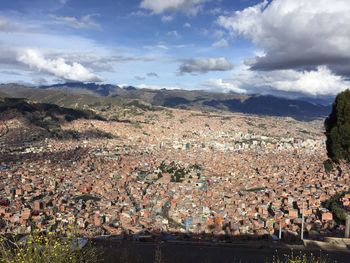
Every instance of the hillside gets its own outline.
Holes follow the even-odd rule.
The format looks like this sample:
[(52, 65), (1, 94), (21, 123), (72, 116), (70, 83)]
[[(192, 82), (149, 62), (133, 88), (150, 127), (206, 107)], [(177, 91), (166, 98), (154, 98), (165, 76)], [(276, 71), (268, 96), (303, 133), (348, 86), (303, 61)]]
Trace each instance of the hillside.
[(101, 120), (105, 120), (101, 117), (93, 112), (83, 110), (79, 110), (61, 107), (53, 104), (41, 103), (35, 103), (31, 102), (26, 99), (12, 98), (0, 98), (0, 124), (1, 128), (0, 139), (0, 144), (12, 145), (17, 143), (21, 144), (40, 140), (51, 137), (62, 138), (80, 138), (79, 134), (75, 132), (62, 130), (62, 125), (68, 122), (80, 119)]
[(61, 106), (79, 108), (106, 105), (120, 106), (131, 100), (138, 100), (158, 106), (195, 110), (210, 111), (226, 111), (260, 115), (288, 117), (292, 117), (298, 120), (303, 120), (307, 121), (317, 119), (324, 118), (330, 113), (330, 106), (309, 102), (305, 100), (289, 99), (271, 96), (255, 95), (244, 95), (232, 93), (214, 93), (198, 90), (194, 91), (180, 90), (165, 90), (137, 89), (133, 87), (122, 88), (114, 85), (105, 84), (99, 85), (92, 83), (67, 83), (35, 88), (14, 84), (6, 84), (0, 85), (0, 90), (13, 97), (23, 97), (40, 102), (51, 103), (57, 104)]
[(86, 105), (98, 105), (112, 103), (115, 105), (120, 104), (120, 101), (112, 98), (76, 93), (72, 90), (58, 89), (41, 89), (22, 85), (14, 84), (0, 84), (0, 92), (4, 93), (5, 97), (22, 98), (26, 98), (30, 100), (43, 103), (47, 103), (56, 104), (63, 107), (76, 108), (82, 108)]

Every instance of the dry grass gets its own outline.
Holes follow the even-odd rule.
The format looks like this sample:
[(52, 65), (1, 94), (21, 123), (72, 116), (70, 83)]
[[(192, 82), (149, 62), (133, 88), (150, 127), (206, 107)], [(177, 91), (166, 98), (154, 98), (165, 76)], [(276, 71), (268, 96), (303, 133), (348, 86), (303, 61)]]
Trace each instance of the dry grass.
[(301, 252), (299, 254), (295, 254), (292, 252), (289, 254), (285, 254), (282, 256), (280, 256), (274, 257), (271, 263), (336, 263), (336, 261), (332, 261), (325, 256), (317, 256), (311, 253), (312, 254), (305, 254)]
[(25, 241), (22, 240), (12, 241), (4, 237), (0, 237), (0, 258), (1, 262), (12, 263), (64, 263), (97, 262), (97, 256), (96, 252), (93, 248), (89, 247), (83, 249), (79, 249), (78, 240), (75, 235), (68, 235), (64, 237), (58, 236), (56, 233), (52, 232), (45, 234), (34, 231), (27, 237)]

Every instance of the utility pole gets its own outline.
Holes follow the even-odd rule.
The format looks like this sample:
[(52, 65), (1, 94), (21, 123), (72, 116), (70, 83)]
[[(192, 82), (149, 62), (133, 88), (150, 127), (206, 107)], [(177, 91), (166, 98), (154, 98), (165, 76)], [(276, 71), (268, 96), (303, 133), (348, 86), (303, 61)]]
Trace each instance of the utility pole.
[(350, 214), (346, 214), (346, 223), (345, 234), (345, 238), (350, 238)]
[(302, 203), (302, 219), (301, 234), (301, 240), (304, 240), (304, 200)]
[(279, 225), (279, 240), (283, 239), (282, 238), (282, 221), (280, 218)]

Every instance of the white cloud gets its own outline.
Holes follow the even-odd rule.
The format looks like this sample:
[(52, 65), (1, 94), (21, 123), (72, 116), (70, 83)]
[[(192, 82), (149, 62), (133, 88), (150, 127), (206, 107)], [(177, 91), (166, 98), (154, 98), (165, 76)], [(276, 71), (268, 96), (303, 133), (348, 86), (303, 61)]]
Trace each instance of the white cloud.
[(78, 63), (74, 62), (69, 65), (63, 58), (51, 59), (45, 58), (43, 54), (40, 51), (32, 49), (24, 49), (19, 51), (17, 58), (18, 61), (26, 65), (39, 71), (43, 71), (44, 72), (66, 80), (78, 81), (87, 82), (98, 82), (102, 80), (96, 75), (82, 65)]
[(275, 70), (266, 72), (258, 71), (251, 71), (248, 66), (243, 66), (238, 68), (230, 79), (226, 80), (217, 79), (208, 81), (202, 84), (205, 86), (217, 87), (219, 88), (232, 90), (236, 92), (240, 90), (246, 91), (252, 93), (272, 94), (277, 93), (285, 95), (289, 93), (300, 94), (311, 96), (335, 95), (340, 92), (350, 87), (350, 82), (343, 77), (334, 74), (325, 66), (320, 66), (315, 70), (310, 71), (284, 70)]
[(174, 12), (179, 11), (185, 13), (189, 15), (196, 15), (199, 11), (201, 9), (202, 5), (206, 0), (142, 0), (140, 7), (144, 9), (150, 10), (152, 12), (156, 14), (160, 14), (165, 12), (169, 12), (173, 11)]
[(191, 24), (187, 22), (182, 26), (185, 28), (191, 28)]
[(218, 7), (217, 8), (211, 9), (207, 11), (207, 13), (215, 16), (221, 14), (225, 13), (228, 11), (221, 9), (223, 8)]
[(70, 27), (78, 29), (90, 29), (101, 30), (101, 26), (92, 18), (97, 15), (87, 15), (83, 16), (80, 18), (68, 16), (62, 16), (50, 15), (50, 16), (54, 21), (55, 23), (64, 24)]
[(257, 87), (269, 86), (271, 88), (279, 91), (303, 93), (309, 95), (315, 96), (326, 95), (334, 95), (350, 87), (350, 82), (346, 81), (343, 77), (335, 75), (325, 66), (320, 66), (315, 70), (310, 71), (282, 70), (267, 72), (262, 72), (256, 73), (251, 76)]
[(217, 48), (225, 48), (229, 46), (229, 44), (227, 40), (225, 39), (221, 39), (217, 41), (214, 43), (213, 43), (212, 47)]
[(149, 45), (143, 46), (143, 48), (151, 50), (157, 49), (160, 50), (169, 50), (169, 47), (167, 45), (159, 43), (160, 44), (153, 45)]
[(237, 87), (236, 84), (229, 81), (226, 81), (222, 79), (209, 79), (211, 80), (204, 81), (201, 85), (210, 89), (226, 91), (232, 91), (238, 93), (246, 93), (248, 92), (244, 89)]
[(230, 70), (234, 67), (233, 66), (230, 61), (229, 62), (226, 58), (220, 57), (216, 58), (204, 58), (192, 59), (184, 60), (180, 66), (179, 70), (180, 74), (189, 73), (206, 73), (210, 71), (226, 71)]
[(222, 30), (215, 30), (212, 32), (209, 31), (208, 34), (210, 34), (211, 37), (215, 39), (220, 39), (224, 37), (225, 36), (225, 32)]
[(150, 13), (146, 11), (140, 10), (136, 10), (138, 11), (131, 12), (129, 15), (129, 16), (134, 17), (149, 17), (153, 15), (153, 14)]
[(136, 86), (137, 88), (144, 89), (154, 89), (158, 90), (162, 89), (173, 90), (178, 89), (182, 89), (185, 87), (175, 86), (159, 85), (139, 84), (141, 85)]
[(177, 37), (175, 38), (181, 37), (181, 34), (179, 33), (175, 30), (167, 32), (167, 35), (173, 37)]
[[(12, 17), (8, 14), (4, 13), (0, 17), (17, 28), (10, 32), (0, 30), (0, 69), (9, 71), (1, 74), (2, 81), (17, 82), (20, 78), (12, 74), (7, 74), (10, 71), (15, 71), (21, 74), (20, 79), (29, 83), (33, 82), (33, 78), (43, 77), (50, 83), (55, 83), (59, 79), (95, 80), (99, 81), (101, 76), (106, 82), (114, 82), (117, 80), (123, 82), (131, 81), (134, 75), (143, 73), (145, 74), (150, 71), (150, 66), (143, 63), (157, 64), (162, 59), (163, 55), (153, 50), (145, 50), (142, 52), (138, 49), (128, 46), (120, 46), (116, 44), (105, 43), (91, 38), (85, 37), (78, 32), (71, 34), (61, 31), (54, 27), (50, 27), (52, 20), (33, 20), (26, 17), (21, 18), (17, 17)], [(40, 69), (33, 64), (24, 63), (18, 60), (29, 48), (39, 52), (46, 61), (59, 61), (64, 60), (65, 64), (71, 66), (72, 74), (63, 74), (58, 72), (57, 68), (54, 72), (46, 68)], [(85, 69), (84, 74), (77, 74), (76, 70), (80, 68), (72, 65), (80, 65)], [(130, 69), (140, 68), (132, 74)], [(141, 56), (140, 53), (149, 55)]]
[(232, 15), (220, 16), (217, 23), (230, 32), (232, 36), (243, 36), (250, 40), (265, 52), (265, 56), (259, 56), (249, 62), (253, 69), (267, 70), (280, 69), (302, 69), (307, 67), (311, 67), (315, 68), (321, 65), (326, 65), (335, 72), (350, 76), (350, 67), (348, 66), (350, 62), (350, 0), (274, 0), (270, 2), (265, 0), (261, 3), (235, 12)]
[(163, 23), (167, 23), (173, 21), (174, 17), (172, 16), (162, 16), (161, 20)]

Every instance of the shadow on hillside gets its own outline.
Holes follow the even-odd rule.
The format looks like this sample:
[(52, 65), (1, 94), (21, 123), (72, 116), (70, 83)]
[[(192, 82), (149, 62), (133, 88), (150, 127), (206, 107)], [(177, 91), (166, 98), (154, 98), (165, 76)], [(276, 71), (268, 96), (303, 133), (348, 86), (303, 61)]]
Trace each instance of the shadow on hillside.
[(326, 106), (304, 102), (306, 101), (288, 99), (270, 96), (252, 96), (245, 100), (237, 99), (209, 99), (201, 98), (190, 100), (180, 97), (174, 96), (158, 95), (157, 99), (155, 99), (155, 103), (167, 107), (187, 109), (195, 106), (200, 107), (205, 110), (209, 109), (216, 110), (227, 110), (231, 112), (237, 112), (247, 114), (251, 114), (267, 116), (286, 117), (291, 117), (300, 121), (312, 121), (317, 119), (324, 118), (329, 115), (331, 108), (330, 106)]
[(110, 139), (117, 139), (118, 137), (100, 130), (93, 129), (95, 130), (88, 130), (81, 133), (74, 131), (69, 130), (65, 131), (58, 131), (60, 132), (49, 136), (45, 136), (35, 137), (35, 140), (27, 141), (19, 140), (21, 141), (11, 141), (3, 144), (0, 137), (0, 146), (6, 151), (0, 152), (0, 158), (1, 162), (5, 162), (32, 161), (49, 160), (53, 163), (56, 163), (68, 161), (77, 161), (85, 156), (88, 152), (88, 148), (83, 148), (79, 147), (73, 150), (59, 151), (49, 151), (35, 152), (35, 149), (41, 147), (46, 138), (52, 138), (61, 140), (65, 140)]
[(278, 98), (271, 96), (259, 96), (257, 97), (251, 97), (246, 100), (242, 101), (238, 99), (220, 100), (212, 100), (203, 102), (203, 105), (208, 106), (219, 109), (226, 107), (229, 111), (234, 112), (238, 112), (248, 114), (265, 115), (269, 116), (284, 117), (291, 117), (297, 120), (302, 121), (312, 121), (317, 119), (324, 118), (330, 114), (331, 108), (320, 105), (313, 104), (302, 101), (293, 100)]
[[(78, 141), (92, 139), (117, 139), (118, 137), (106, 132), (96, 129), (92, 129), (82, 132), (78, 132), (70, 130), (61, 130), (55, 133), (48, 135), (36, 136), (34, 140), (27, 141), (22, 139), (8, 142), (8, 143), (0, 137), (0, 145), (2, 148), (3, 152), (0, 152), (0, 160), (3, 162), (18, 162), (30, 160), (31, 161), (49, 160), (53, 163), (65, 162), (72, 161), (77, 161), (84, 157), (88, 152), (88, 148), (83, 148), (79, 147), (75, 149), (71, 150), (61, 151), (49, 151), (35, 152), (35, 149), (41, 147), (46, 138), (52, 138), (61, 140), (76, 140)], [(31, 150), (27, 151), (28, 147)]]
[(56, 138), (61, 140), (70, 139), (80, 140), (91, 139), (117, 139), (118, 137), (108, 132), (102, 131), (104, 130), (94, 129), (89, 129), (83, 132), (79, 132), (72, 130), (60, 130), (56, 132), (54, 132), (51, 136), (52, 138)]
[(11, 167), (11, 163), (30, 161), (34, 162), (37, 161), (49, 160), (52, 163), (61, 163), (67, 161), (72, 162), (77, 161), (83, 158), (88, 152), (88, 148), (78, 148), (70, 150), (53, 152), (44, 151), (42, 152), (25, 152), (25, 148), (17, 148), (17, 149), (7, 153), (0, 153), (0, 160), (5, 163), (9, 163), (7, 164)]
[(291, 254), (298, 255), (301, 253), (309, 256), (313, 255), (319, 257), (330, 260), (324, 262), (331, 262), (336, 261), (345, 263), (350, 255), (350, 251), (334, 251), (330, 252), (322, 251), (320, 246), (312, 249), (305, 249), (300, 241), (285, 239), (282, 241), (272, 241), (269, 236), (240, 236), (236, 237), (228, 236), (216, 236), (208, 234), (190, 235), (179, 233), (147, 233), (142, 234), (98, 237), (92, 240), (92, 244), (97, 250), (100, 255), (101, 262), (165, 262), (169, 263), (184, 262), (266, 262), (272, 262), (272, 258), (283, 258), (283, 254)]
[(15, 152), (27, 148), (37, 147), (43, 144), (46, 139), (67, 140), (73, 140), (77, 141), (81, 140), (102, 139), (118, 139), (119, 137), (107, 132), (94, 128), (81, 132), (70, 130), (55, 129), (50, 131), (36, 129), (35, 131), (30, 130), (26, 129), (19, 129), (8, 130), (5, 134), (0, 134), (0, 145), (5, 152), (9, 150)]

